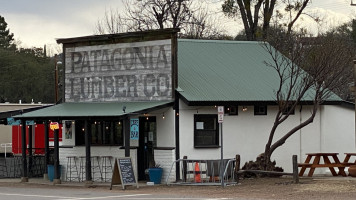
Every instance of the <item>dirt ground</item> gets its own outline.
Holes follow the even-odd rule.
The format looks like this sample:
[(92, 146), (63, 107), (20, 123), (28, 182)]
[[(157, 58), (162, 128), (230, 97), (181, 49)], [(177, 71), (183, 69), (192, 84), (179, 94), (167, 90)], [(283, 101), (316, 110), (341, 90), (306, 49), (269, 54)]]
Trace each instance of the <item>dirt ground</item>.
[[(106, 191), (109, 193), (141, 193), (145, 194), (149, 193), (166, 195), (170, 195), (181, 198), (187, 197), (200, 198), (216, 198), (249, 199), (286, 199), (290, 200), (305, 199), (317, 199), (328, 200), (341, 199), (345, 200), (352, 199), (356, 199), (356, 178), (346, 177), (332, 177), (310, 178), (304, 178), (300, 179), (300, 184), (293, 184), (291, 177), (285, 178), (262, 178), (246, 179), (240, 180), (240, 184), (223, 188), (220, 186), (182, 186), (173, 185), (169, 186), (165, 185), (153, 186), (143, 186), (138, 189), (130, 186), (124, 191), (121, 188), (121, 186), (116, 186), (110, 191), (107, 186), (99, 185), (88, 188), (78, 187), (66, 187), (69, 189), (82, 189)], [(0, 183), (0, 187), (24, 187), (28, 188), (35, 187), (55, 187), (62, 188), (67, 186), (61, 185), (57, 185), (21, 183)]]
[(293, 184), (293, 183), (291, 178), (256, 178), (254, 179), (248, 179), (240, 180), (240, 185), (230, 186), (223, 188), (216, 186), (176, 186), (172, 187), (164, 186), (155, 188), (157, 192), (174, 193), (184, 191), (183, 194), (196, 197), (226, 198), (259, 199), (286, 199), (290, 200), (307, 199), (315, 199), (330, 200), (341, 199), (345, 200), (350, 199), (356, 199), (356, 177), (355, 180), (350, 178), (344, 179), (340, 178), (336, 179), (330, 178), (311, 179), (309, 178), (300, 180), (300, 184)]

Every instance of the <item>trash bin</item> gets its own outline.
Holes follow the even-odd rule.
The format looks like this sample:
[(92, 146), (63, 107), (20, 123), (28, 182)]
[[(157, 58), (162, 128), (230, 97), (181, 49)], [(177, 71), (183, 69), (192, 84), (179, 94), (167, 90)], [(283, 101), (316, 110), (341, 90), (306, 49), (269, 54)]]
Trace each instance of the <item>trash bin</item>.
[[(48, 165), (48, 177), (51, 182), (53, 182), (54, 178), (54, 165)], [(61, 175), (61, 165), (59, 165), (59, 178)]]

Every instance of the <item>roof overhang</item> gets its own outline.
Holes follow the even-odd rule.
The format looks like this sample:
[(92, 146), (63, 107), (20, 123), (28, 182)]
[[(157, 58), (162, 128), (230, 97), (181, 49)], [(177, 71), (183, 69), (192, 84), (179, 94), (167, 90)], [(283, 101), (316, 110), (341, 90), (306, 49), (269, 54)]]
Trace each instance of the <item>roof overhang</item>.
[(88, 119), (106, 119), (121, 118), (125, 117), (129, 115), (137, 115), (147, 113), (159, 109), (165, 108), (173, 105), (173, 101), (157, 101), (155, 102), (123, 102), (105, 103), (101, 102), (95, 103), (66, 103), (58, 104), (54, 106), (31, 112), (19, 115), (14, 116), (15, 119), (34, 120), (38, 121), (45, 120), (65, 120)]
[(39, 106), (28, 108), (14, 110), (2, 112), (0, 112), (0, 124), (7, 124), (7, 118), (9, 118), (14, 117), (14, 116), (23, 114), (34, 111), (45, 108), (52, 106), (54, 106), (51, 104), (47, 104), (45, 105)]
[[(266, 105), (278, 105), (276, 101), (277, 100), (266, 100), (264, 101), (252, 100), (205, 100), (207, 101), (201, 100), (190, 100), (188, 99), (179, 92), (178, 91), (179, 97), (186, 105), (191, 106), (227, 106), (238, 105), (245, 106)], [(354, 108), (355, 103), (341, 100), (339, 101), (325, 101), (320, 104), (323, 105), (340, 105), (346, 107)], [(303, 105), (313, 105), (313, 101), (302, 101), (298, 104)]]

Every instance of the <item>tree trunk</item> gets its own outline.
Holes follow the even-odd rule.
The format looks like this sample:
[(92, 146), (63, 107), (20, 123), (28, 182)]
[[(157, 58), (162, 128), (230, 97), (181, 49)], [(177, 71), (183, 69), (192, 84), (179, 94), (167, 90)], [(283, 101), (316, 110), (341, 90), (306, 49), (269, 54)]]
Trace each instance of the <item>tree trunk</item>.
[(291, 130), (278, 140), (272, 144), (271, 140), (273, 140), (273, 135), (274, 135), (278, 125), (280, 124), (279, 122), (277, 126), (274, 125), (271, 132), (270, 133), (270, 140), (268, 141), (265, 147), (265, 151), (264, 153), (266, 164), (267, 166), (268, 162), (271, 162), (271, 158), (270, 160), (272, 154), (277, 148), (281, 146), (285, 143), (287, 139), (299, 130), (311, 123), (312, 123), (314, 119), (319, 105), (318, 103), (314, 103), (313, 109), (310, 117), (303, 122), (298, 125)]

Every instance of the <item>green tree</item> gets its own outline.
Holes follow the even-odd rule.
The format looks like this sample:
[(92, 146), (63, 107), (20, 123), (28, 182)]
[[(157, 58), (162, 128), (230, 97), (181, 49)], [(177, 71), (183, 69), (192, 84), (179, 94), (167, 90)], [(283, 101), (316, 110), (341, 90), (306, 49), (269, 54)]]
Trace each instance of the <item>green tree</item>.
[(52, 103), (54, 102), (54, 60), (50, 58), (45, 57), (42, 49), (37, 48), (27, 49), (22, 48), (15, 51), (12, 51), (0, 48), (0, 101), (3, 102), (7, 101), (10, 102), (17, 102), (21, 99), (23, 103), (37, 102)]
[(14, 34), (12, 33), (10, 33), (10, 31), (7, 27), (8, 24), (6, 22), (4, 17), (0, 16), (0, 47), (6, 49), (10, 48), (14, 48), (13, 39), (14, 41)]

